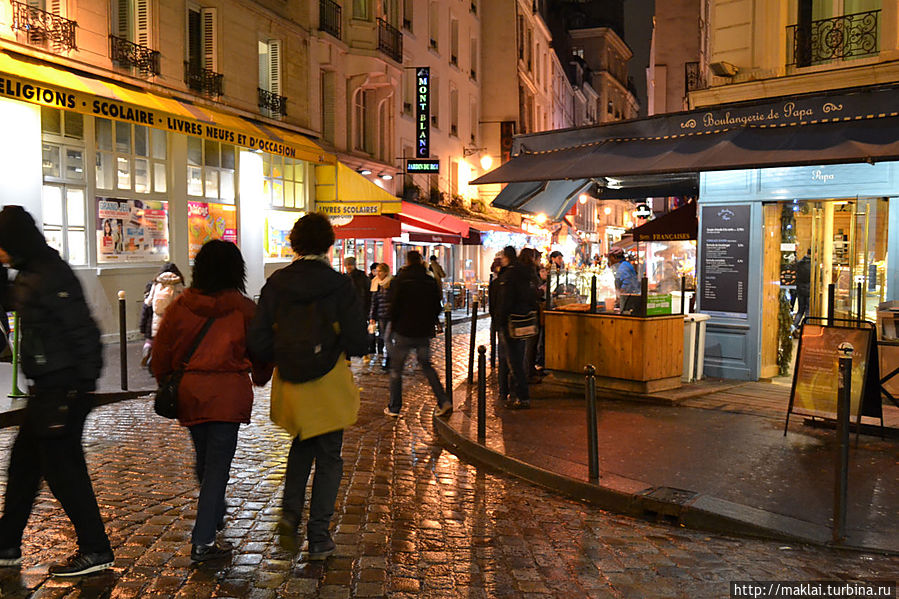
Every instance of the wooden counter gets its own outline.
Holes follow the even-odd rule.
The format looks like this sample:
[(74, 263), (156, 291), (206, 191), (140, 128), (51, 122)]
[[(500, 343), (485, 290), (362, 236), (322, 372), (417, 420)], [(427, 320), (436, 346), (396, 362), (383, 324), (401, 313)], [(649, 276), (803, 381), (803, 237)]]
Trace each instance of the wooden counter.
[(546, 338), (546, 369), (583, 377), (584, 368), (588, 363), (596, 366), (596, 386), (637, 393), (651, 393), (680, 387), (683, 362), (684, 319), (682, 315), (658, 316), (645, 318), (598, 313), (592, 314), (579, 311), (553, 311), (545, 312)]

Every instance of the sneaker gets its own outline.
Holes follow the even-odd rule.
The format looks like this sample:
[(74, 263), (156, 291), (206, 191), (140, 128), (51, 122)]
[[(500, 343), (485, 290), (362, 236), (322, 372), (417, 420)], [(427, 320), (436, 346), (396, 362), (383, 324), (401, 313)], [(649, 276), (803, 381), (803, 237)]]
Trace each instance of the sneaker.
[(233, 548), (231, 544), (226, 541), (217, 540), (210, 545), (193, 545), (190, 558), (193, 563), (198, 563), (210, 560), (222, 558), (230, 556)]
[(277, 525), (276, 529), (279, 545), (284, 549), (294, 554), (299, 548), (299, 541), (297, 532), (298, 526), (297, 522), (293, 519), (287, 516), (282, 515)]
[(108, 551), (99, 553), (81, 553), (80, 551), (69, 557), (65, 562), (56, 563), (50, 566), (49, 571), (50, 575), (58, 577), (70, 577), (79, 576), (111, 568), (114, 562), (114, 556), (112, 551)]
[(451, 402), (448, 401), (444, 403), (439, 405), (438, 406), (435, 413), (438, 417), (446, 415), (451, 414), (453, 410), (453, 407)]
[(311, 561), (319, 561), (324, 560), (336, 550), (336, 546), (334, 542), (329, 536), (326, 540), (317, 542), (310, 542), (308, 549), (308, 559)]
[(400, 413), (391, 411), (389, 407), (384, 409), (384, 414), (393, 418), (398, 418), (400, 415)]
[(16, 547), (17, 548), (11, 548), (0, 550), (0, 567), (15, 567), (21, 565), (22, 561), (21, 552), (20, 548)]

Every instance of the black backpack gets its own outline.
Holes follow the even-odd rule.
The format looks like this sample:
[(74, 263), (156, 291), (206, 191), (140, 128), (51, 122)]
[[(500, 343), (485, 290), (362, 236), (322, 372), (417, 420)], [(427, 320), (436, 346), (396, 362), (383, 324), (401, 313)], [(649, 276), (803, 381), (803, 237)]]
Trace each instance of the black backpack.
[(304, 303), (297, 301), (286, 302), (279, 307), (274, 324), (274, 350), (279, 376), (285, 381), (299, 383), (317, 379), (328, 373), (336, 364), (341, 352), (339, 332), (340, 328), (336, 316), (331, 314), (324, 302), (320, 299)]

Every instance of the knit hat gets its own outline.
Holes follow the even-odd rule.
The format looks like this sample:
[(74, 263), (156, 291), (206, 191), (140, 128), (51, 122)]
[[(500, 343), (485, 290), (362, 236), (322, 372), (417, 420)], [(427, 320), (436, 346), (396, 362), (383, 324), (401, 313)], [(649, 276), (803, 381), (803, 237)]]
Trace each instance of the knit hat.
[(7, 205), (0, 212), (0, 247), (17, 262), (25, 260), (37, 254), (47, 247), (43, 234), (37, 227), (33, 218), (22, 206), (14, 205)]

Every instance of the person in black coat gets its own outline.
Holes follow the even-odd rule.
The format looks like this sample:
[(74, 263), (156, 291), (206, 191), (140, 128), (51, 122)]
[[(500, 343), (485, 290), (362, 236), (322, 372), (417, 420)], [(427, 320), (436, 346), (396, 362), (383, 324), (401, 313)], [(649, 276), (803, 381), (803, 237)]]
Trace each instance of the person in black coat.
[(435, 336), (437, 320), (441, 310), (441, 291), (436, 281), (427, 271), (419, 252), (414, 250), (407, 253), (407, 263), (390, 284), (389, 309), (390, 325), (394, 341), (390, 348), (390, 401), (384, 413), (394, 418), (399, 415), (402, 405), (402, 373), (406, 359), (410, 351), (416, 351), (417, 360), (426, 376), (438, 403), (436, 414), (441, 416), (452, 411), (452, 404), (431, 362), (430, 340)]
[(798, 327), (802, 321), (804, 317), (808, 315), (809, 309), (810, 293), (811, 271), (811, 250), (809, 249), (804, 257), (796, 263), (795, 271), (796, 273), (796, 289), (798, 300), (798, 309), (794, 319), (794, 327)]
[(43, 478), (75, 527), (79, 550), (66, 561), (50, 566), (50, 575), (75, 576), (113, 567), (114, 558), (98, 507), (85, 461), (81, 438), (85, 420), (93, 405), (89, 392), (94, 391), (102, 368), (102, 350), (99, 330), (91, 315), (79, 282), (69, 265), (47, 244), (32, 218), (21, 206), (7, 205), (0, 213), (0, 261), (19, 271), (14, 281), (10, 283), (5, 266), (0, 273), (0, 304), (19, 314), (21, 366), (30, 384), (31, 397), (10, 455), (3, 517), (0, 521), (0, 567), (14, 567), (21, 563), (21, 541)]

